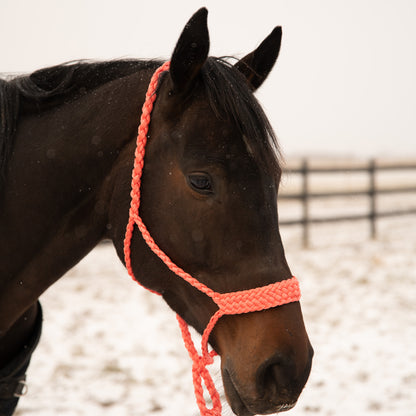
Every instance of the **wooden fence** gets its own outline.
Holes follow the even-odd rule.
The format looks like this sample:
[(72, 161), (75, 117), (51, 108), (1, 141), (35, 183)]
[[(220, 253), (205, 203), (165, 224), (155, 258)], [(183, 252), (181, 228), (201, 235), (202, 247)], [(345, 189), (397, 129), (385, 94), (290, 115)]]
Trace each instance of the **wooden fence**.
[[(309, 246), (310, 236), (310, 224), (328, 223), (345, 221), (368, 220), (370, 225), (370, 234), (371, 238), (376, 238), (377, 232), (376, 222), (378, 218), (405, 215), (416, 214), (416, 206), (406, 208), (383, 211), (378, 210), (377, 205), (377, 197), (383, 194), (416, 193), (416, 181), (410, 185), (397, 185), (390, 187), (383, 186), (377, 182), (377, 176), (380, 172), (387, 171), (412, 171), (416, 172), (416, 162), (390, 164), (378, 162), (374, 159), (362, 164), (355, 166), (347, 164), (341, 166), (337, 165), (331, 166), (320, 166), (312, 165), (306, 158), (298, 167), (286, 169), (285, 173), (291, 175), (300, 175), (301, 183), (301, 188), (300, 192), (292, 193), (281, 193), (278, 200), (296, 200), (300, 201), (302, 208), (300, 218), (288, 220), (281, 219), (280, 224), (284, 226), (298, 225), (302, 225), (302, 238), (304, 247)], [(368, 196), (368, 211), (362, 214), (345, 215), (322, 217), (313, 217), (310, 212), (310, 203), (312, 199), (347, 198), (354, 196)], [(368, 176), (367, 187), (363, 190), (339, 190), (323, 192), (311, 190), (310, 179), (314, 174), (347, 174), (349, 173), (363, 173)]]

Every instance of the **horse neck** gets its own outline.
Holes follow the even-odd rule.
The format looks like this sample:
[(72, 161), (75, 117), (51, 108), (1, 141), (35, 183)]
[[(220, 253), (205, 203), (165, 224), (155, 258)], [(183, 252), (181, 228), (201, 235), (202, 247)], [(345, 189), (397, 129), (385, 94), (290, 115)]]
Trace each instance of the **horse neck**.
[[(108, 216), (107, 209), (112, 190), (112, 174), (120, 162), (120, 154), (125, 154), (128, 147), (133, 151), (140, 110), (150, 74), (144, 71), (105, 84), (79, 99), (62, 105), (40, 114), (26, 115), (19, 120), (12, 157), (8, 164), (7, 177), (0, 204), (0, 329), (5, 328), (38, 298), (40, 294), (80, 260), (105, 236)], [(134, 159), (131, 153), (131, 165)]]

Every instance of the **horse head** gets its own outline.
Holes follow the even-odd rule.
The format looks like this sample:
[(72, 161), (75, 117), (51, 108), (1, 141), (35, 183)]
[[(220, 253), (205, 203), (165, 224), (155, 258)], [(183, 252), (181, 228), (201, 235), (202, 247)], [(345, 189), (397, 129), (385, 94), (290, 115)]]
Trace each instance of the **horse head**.
[[(161, 77), (150, 126), (142, 179), (140, 215), (157, 244), (177, 264), (206, 286), (219, 293), (225, 293), (256, 288), (288, 279), (293, 276), (286, 261), (278, 225), (277, 196), (281, 173), (277, 143), (272, 128), (253, 94), (269, 74), (278, 56), (282, 30), (276, 27), (257, 49), (233, 65), (221, 59), (208, 57), (209, 41), (206, 9), (200, 9), (185, 26), (174, 50), (169, 71)], [(221, 317), (211, 334), (210, 343), (220, 356), (223, 381), (227, 398), (234, 412), (239, 415), (266, 414), (289, 409), (294, 406), (309, 376), (313, 351), (305, 329), (299, 301), (261, 311)], [(160, 293), (168, 304), (189, 324), (202, 334), (217, 307), (212, 299), (172, 273), (147, 247), (140, 233), (134, 232), (131, 244), (132, 265), (136, 278), (145, 286)], [(124, 211), (112, 209), (120, 216), (118, 231), (127, 222)], [(128, 198), (128, 175), (121, 188)], [(114, 243), (120, 248), (121, 231)]]

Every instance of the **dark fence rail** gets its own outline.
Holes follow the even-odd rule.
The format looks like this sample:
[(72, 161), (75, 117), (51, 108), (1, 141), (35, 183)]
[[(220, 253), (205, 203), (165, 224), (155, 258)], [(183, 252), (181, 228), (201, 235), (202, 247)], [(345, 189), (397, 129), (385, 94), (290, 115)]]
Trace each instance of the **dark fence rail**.
[[(286, 226), (297, 225), (301, 225), (303, 231), (302, 235), (303, 245), (308, 247), (310, 239), (310, 224), (316, 224), (364, 220), (368, 220), (370, 224), (370, 232), (371, 238), (376, 238), (377, 234), (377, 228), (376, 223), (378, 218), (416, 214), (416, 207), (412, 207), (404, 209), (397, 209), (386, 211), (381, 211), (377, 209), (377, 196), (385, 194), (391, 194), (416, 193), (416, 179), (414, 185), (409, 185), (389, 187), (381, 186), (377, 185), (377, 176), (380, 172), (389, 171), (416, 171), (416, 161), (409, 163), (386, 163), (378, 162), (374, 159), (359, 165), (314, 166), (305, 158), (299, 167), (286, 169), (286, 173), (290, 175), (300, 175), (301, 179), (301, 188), (300, 192), (292, 193), (283, 193), (279, 196), (279, 200), (297, 200), (301, 202), (302, 206), (302, 213), (300, 218), (288, 220), (281, 220), (280, 225)], [(367, 212), (362, 214), (332, 216), (326, 217), (315, 217), (310, 214), (310, 203), (312, 199), (341, 198), (353, 197), (354, 196), (368, 196), (369, 202)], [(343, 173), (364, 173), (368, 175), (368, 185), (365, 190), (336, 190), (325, 192), (319, 192), (311, 190), (310, 179), (314, 174), (341, 174)]]

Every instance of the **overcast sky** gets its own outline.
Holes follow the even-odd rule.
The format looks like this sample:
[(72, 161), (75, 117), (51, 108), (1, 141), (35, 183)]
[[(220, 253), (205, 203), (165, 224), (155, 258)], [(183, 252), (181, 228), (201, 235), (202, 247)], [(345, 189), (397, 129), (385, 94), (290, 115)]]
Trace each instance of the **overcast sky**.
[(0, 72), (25, 72), (75, 59), (107, 59), (121, 57), (169, 57), (186, 20), (202, 5), (208, 8), (212, 55), (230, 55), (243, 56), (257, 46), (276, 24), (283, 26), (283, 41), (278, 63), (258, 95), (278, 135), (285, 155), (374, 156), (416, 156), (416, 0), (277, 0), (249, 2), (230, 0), (192, 0), (162, 1), (122, 0), (0, 0)]

